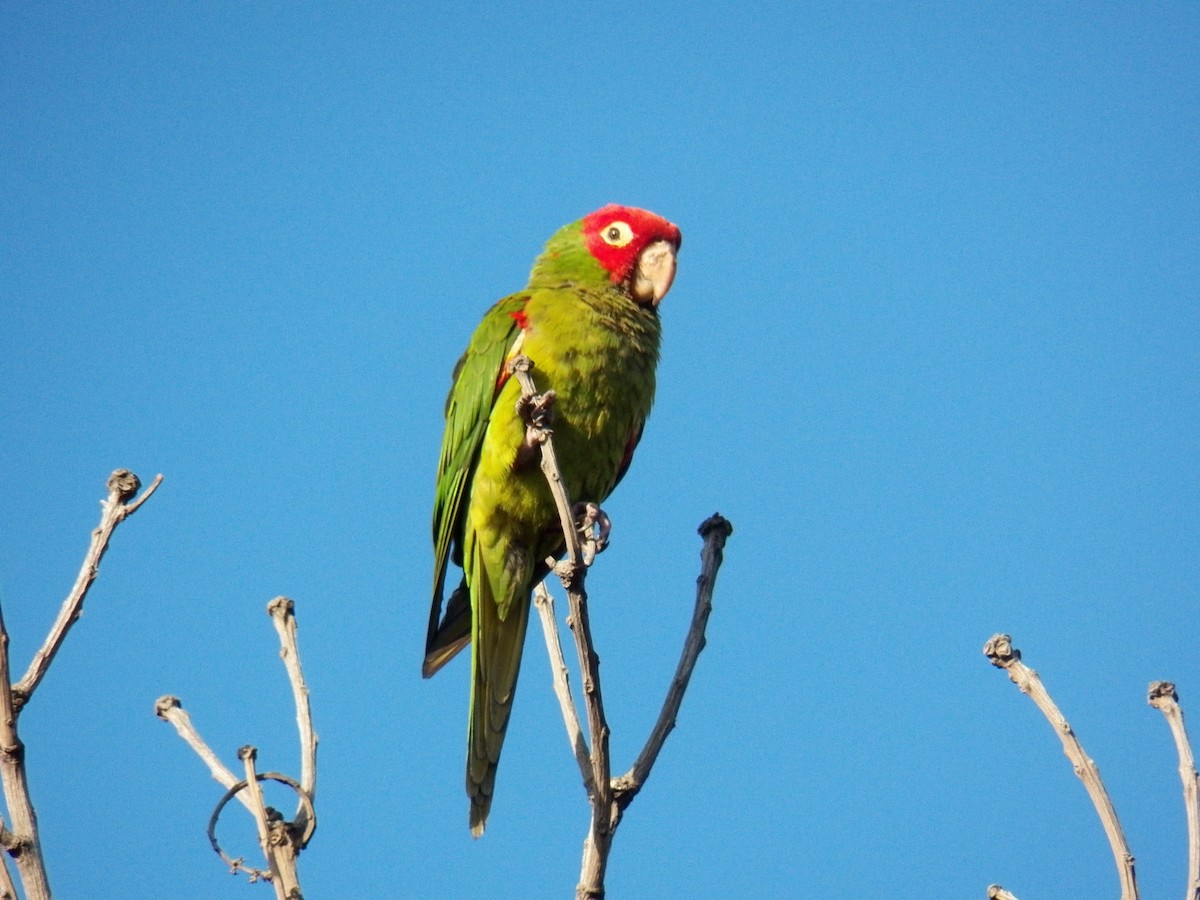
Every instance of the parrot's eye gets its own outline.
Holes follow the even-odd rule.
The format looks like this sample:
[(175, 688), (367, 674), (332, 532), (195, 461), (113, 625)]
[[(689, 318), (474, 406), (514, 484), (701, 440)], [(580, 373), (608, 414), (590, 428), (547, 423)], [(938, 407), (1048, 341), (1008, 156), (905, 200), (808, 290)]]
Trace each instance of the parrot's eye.
[(629, 244), (632, 240), (634, 235), (630, 226), (623, 221), (616, 221), (605, 227), (601, 233), (602, 239), (609, 245), (620, 248)]

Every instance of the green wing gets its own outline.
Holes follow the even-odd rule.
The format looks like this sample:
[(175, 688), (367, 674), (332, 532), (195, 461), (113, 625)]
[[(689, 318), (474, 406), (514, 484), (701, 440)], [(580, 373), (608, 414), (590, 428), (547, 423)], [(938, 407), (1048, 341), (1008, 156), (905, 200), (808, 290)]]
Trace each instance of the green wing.
[(470, 641), (471, 622), (470, 603), (465, 584), (455, 590), (446, 605), (446, 616), (442, 619), (442, 600), (448, 563), (462, 564), (462, 533), (466, 504), (480, 449), (498, 390), (506, 378), (503, 368), (520, 332), (517, 320), (529, 296), (520, 293), (501, 300), (487, 312), (455, 368), (445, 410), (446, 424), (438, 467), (432, 525), (435, 560), (431, 608), (422, 674), (429, 678)]

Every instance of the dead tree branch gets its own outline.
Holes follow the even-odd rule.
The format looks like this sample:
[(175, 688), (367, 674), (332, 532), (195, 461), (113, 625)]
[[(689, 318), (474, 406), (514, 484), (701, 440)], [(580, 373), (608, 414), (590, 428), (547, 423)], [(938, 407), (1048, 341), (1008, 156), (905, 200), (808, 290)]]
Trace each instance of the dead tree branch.
[(541, 448), (540, 464), (556, 504), (566, 544), (563, 560), (547, 559), (548, 566), (558, 575), (567, 592), (570, 611), (568, 622), (575, 640), (582, 681), (591, 745), (585, 740), (571, 693), (551, 597), (542, 584), (535, 592), (535, 602), (543, 625), (555, 686), (572, 750), (578, 762), (591, 808), (590, 826), (584, 845), (580, 880), (576, 890), (576, 898), (603, 898), (605, 873), (612, 841), (624, 810), (642, 787), (676, 719), (689, 679), (705, 642), (704, 633), (711, 608), (711, 596), (726, 539), (733, 532), (729, 522), (716, 514), (700, 526), (704, 541), (702, 573), (698, 579), (696, 607), (681, 658), (656, 725), (632, 769), (618, 779), (611, 778), (610, 731), (604, 710), (599, 669), (600, 661), (592, 641), (585, 581), (587, 568), (605, 545), (610, 527), (607, 516), (593, 504), (572, 507), (555, 455), (549, 422), (553, 393), (538, 395), (530, 373), (534, 364), (525, 357), (516, 357), (509, 366), (522, 387), (521, 410), (527, 421), (526, 446)]
[(1188, 831), (1188, 879), (1185, 897), (1189, 900), (1200, 900), (1200, 784), (1193, 754), (1184, 724), (1184, 720), (1174, 683), (1167, 681), (1155, 681), (1150, 683), (1148, 691), (1148, 703), (1163, 713), (1176, 745), (1179, 762), (1179, 773), (1182, 783)]
[(107, 549), (113, 532), (120, 523), (135, 512), (157, 489), (164, 477), (159, 474), (142, 495), (131, 503), (140, 487), (140, 481), (134, 473), (125, 469), (113, 471), (108, 480), (108, 496), (101, 501), (102, 513), (100, 523), (93, 532), (91, 542), (76, 580), (45, 640), (34, 656), (24, 676), (13, 686), (14, 700), (18, 710), (29, 700), (44, 676), (72, 626), (79, 619), (88, 590), (98, 574), (100, 562)]
[[(9, 674), (10, 670), (8, 654), (9, 638), (0, 614), (0, 772), (12, 830), (6, 836), (5, 850), (15, 862), (23, 887), (30, 900), (49, 900), (51, 895), (40, 844), (36, 814), (32, 804), (25, 768), (25, 748), (18, 735), (17, 726), (18, 709), (15, 703)], [(11, 881), (5, 864), (6, 877)]]
[(1035, 671), (1022, 663), (1020, 651), (1012, 646), (1011, 636), (998, 633), (986, 642), (983, 651), (993, 665), (1003, 669), (1022, 692), (1028, 695), (1043, 713), (1060, 738), (1065, 753), (1085, 787), (1098, 813), (1110, 844), (1120, 879), (1122, 900), (1137, 900), (1138, 896), (1133, 856), (1130, 851), (1112, 803), (1102, 782), (1098, 768), (1092, 759), (1087, 756), (1069, 724), (1057, 707)]
[(669, 734), (674, 728), (683, 697), (700, 654), (706, 643), (705, 633), (708, 618), (712, 609), (712, 596), (718, 571), (722, 562), (725, 542), (732, 533), (732, 525), (717, 513), (698, 526), (698, 531), (704, 541), (701, 553), (702, 568), (697, 580), (696, 600), (692, 620), (678, 665), (657, 721), (646, 744), (631, 769), (614, 782), (618, 803), (623, 810), (642, 788)]
[[(301, 770), (300, 787), (312, 801), (316, 798), (317, 753), (318, 737), (313, 727), (308, 688), (301, 668), (297, 637), (297, 626), (294, 614), (294, 601), (280, 595), (266, 606), (281, 643), (280, 654), (286, 668), (293, 693), (296, 710), (301, 754)], [(295, 827), (303, 831), (306, 825), (305, 818), (307, 814), (302, 803), (297, 812)]]
[[(172, 695), (164, 695), (155, 702), (155, 715), (172, 725), (180, 736), (208, 767), (213, 778), (228, 790), (232, 790), (239, 781), (238, 777), (222, 763), (215, 753), (200, 736), (178, 698)], [(235, 797), (253, 814), (254, 808), (248, 796), (238, 793)]]
[[(293, 601), (285, 597), (277, 597), (266, 606), (281, 642), (280, 655), (284, 662), (295, 701), (301, 755), (301, 779), (299, 783), (278, 773), (256, 773), (256, 749), (248, 745), (238, 750), (247, 776), (240, 781), (219, 759), (215, 752), (202, 740), (177, 697), (166, 694), (155, 703), (155, 714), (172, 724), (180, 736), (207, 765), (214, 779), (227, 788), (227, 792), (215, 809), (209, 824), (209, 837), (214, 849), (231, 868), (248, 872), (253, 880), (260, 878), (272, 881), (278, 900), (303, 900), (296, 867), (296, 860), (311, 838), (316, 826), (315, 808), (317, 733), (313, 727), (308, 688), (304, 678), (300, 661)], [(232, 859), (225, 854), (215, 837), (216, 822), (226, 803), (235, 797), (252, 813), (258, 826), (261, 846), (268, 865), (266, 871), (243, 865), (240, 857)], [(292, 787), (300, 799), (292, 821), (286, 821), (278, 811), (264, 805), (259, 782), (265, 780), (279, 781)]]
[(269, 878), (274, 888), (277, 900), (287, 900), (288, 896), (278, 858), (271, 843), (271, 828), (268, 811), (264, 801), (256, 769), (257, 750), (253, 746), (247, 745), (239, 749), (238, 755), (245, 765), (245, 791), (249, 798), (250, 806), (256, 823), (261, 851), (267, 861), (270, 872)]
[(555, 692), (558, 699), (572, 748), (580, 769), (585, 788), (590, 796), (594, 793), (593, 773), (589, 746), (583, 735), (579, 718), (569, 685), (569, 674), (559, 637), (554, 601), (544, 582), (540, 582), (534, 589), (534, 603), (539, 613), (550, 659)]
[[(12, 684), (9, 652), (9, 638), (0, 613), (0, 774), (12, 828), (0, 833), (0, 844), (15, 863), (28, 900), (49, 900), (51, 895), (40, 843), (36, 815), (31, 800), (25, 767), (25, 748), (18, 735), (17, 722), (19, 716), (46, 674), (72, 626), (79, 619), (88, 590), (98, 575), (99, 565), (117, 526), (136, 511), (154, 492), (162, 481), (160, 474), (139, 498), (133, 499), (141, 486), (138, 477), (129, 470), (119, 469), (112, 473), (107, 481), (108, 494), (101, 502), (102, 513), (99, 525), (95, 529), (78, 576), (44, 642), (35, 653), (25, 674), (18, 683)], [(0, 880), (0, 890), (15, 895), (15, 886), (5, 864)]]

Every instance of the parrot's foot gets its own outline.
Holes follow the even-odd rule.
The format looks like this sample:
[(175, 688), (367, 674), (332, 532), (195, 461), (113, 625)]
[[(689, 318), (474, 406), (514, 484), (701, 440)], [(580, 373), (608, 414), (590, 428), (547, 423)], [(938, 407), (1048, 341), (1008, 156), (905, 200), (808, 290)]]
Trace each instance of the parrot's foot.
[(556, 400), (556, 394), (552, 389), (541, 394), (527, 395), (521, 395), (516, 404), (516, 411), (527, 426), (549, 432), (553, 417), (553, 410)]
[(611, 531), (611, 519), (596, 503), (576, 503), (572, 511), (583, 549), (585, 565), (590, 565), (595, 556), (606, 548)]
[(556, 398), (555, 392), (551, 390), (544, 393), (531, 395), (523, 394), (516, 403), (516, 412), (525, 424), (526, 428), (525, 437), (517, 452), (516, 467), (520, 468), (536, 459), (538, 452), (552, 432), (553, 411)]
[(553, 557), (547, 558), (546, 563), (549, 569), (557, 576), (567, 588), (571, 589), (579, 572), (584, 571), (593, 563), (595, 556), (606, 548), (611, 529), (611, 521), (607, 514), (595, 503), (577, 503), (571, 508), (582, 559), (581, 564), (570, 557), (557, 560)]

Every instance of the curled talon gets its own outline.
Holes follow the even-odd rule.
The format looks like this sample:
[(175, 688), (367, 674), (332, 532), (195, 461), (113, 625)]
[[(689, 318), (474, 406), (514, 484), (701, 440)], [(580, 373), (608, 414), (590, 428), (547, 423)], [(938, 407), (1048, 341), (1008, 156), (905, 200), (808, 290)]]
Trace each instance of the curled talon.
[(592, 555), (601, 552), (605, 549), (611, 530), (611, 519), (596, 503), (576, 503), (572, 510), (574, 519), (582, 541), (592, 548)]
[(530, 418), (534, 425), (548, 431), (553, 419), (553, 412), (557, 397), (553, 389), (533, 397), (530, 409)]
[(548, 432), (553, 418), (553, 409), (557, 398), (554, 391), (550, 390), (543, 393), (534, 395), (522, 394), (516, 402), (516, 411), (519, 418), (530, 428), (534, 428)]
[(523, 467), (535, 459), (539, 448), (546, 443), (552, 432), (550, 426), (556, 395), (552, 390), (539, 395), (522, 394), (515, 403), (516, 413), (526, 427), (525, 437), (518, 451), (515, 464), (516, 469)]
[(606, 548), (611, 531), (612, 525), (611, 520), (607, 514), (601, 509), (597, 507), (597, 516), (596, 553), (602, 552)]
[(533, 395), (522, 394), (518, 398), (515, 404), (515, 410), (518, 418), (524, 422), (527, 426), (531, 424), (533, 403), (534, 399)]

